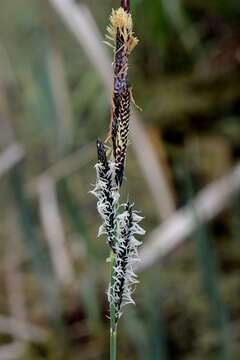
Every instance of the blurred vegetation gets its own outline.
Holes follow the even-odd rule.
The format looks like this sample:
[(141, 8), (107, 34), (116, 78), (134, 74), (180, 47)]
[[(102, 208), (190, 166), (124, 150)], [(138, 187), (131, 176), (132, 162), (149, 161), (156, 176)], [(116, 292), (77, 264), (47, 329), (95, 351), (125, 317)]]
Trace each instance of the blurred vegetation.
[[(106, 359), (108, 355), (108, 326), (106, 297), (107, 267), (105, 259), (108, 255), (103, 239), (95, 239), (100, 221), (96, 213), (95, 199), (88, 194), (95, 179), (94, 156), (69, 175), (57, 182), (57, 195), (68, 251), (74, 268), (74, 283), (65, 287), (60, 285), (55, 275), (48, 243), (41, 223), (36, 178), (62, 159), (74, 153), (90, 151), (97, 137), (105, 138), (109, 127), (109, 99), (99, 76), (80, 47), (46, 0), (2, 0), (0, 16), (0, 76), (1, 84), (0, 103), (0, 145), (2, 150), (14, 140), (7, 135), (5, 120), (15, 134), (13, 138), (24, 145), (26, 153), (25, 160), (0, 180), (0, 254), (1, 258), (0, 277), (2, 290), (0, 296), (0, 313), (13, 316), (5, 266), (8, 252), (17, 252), (17, 272), (22, 273), (22, 284), (28, 321), (48, 329), (47, 339), (40, 343), (27, 342), (22, 355), (18, 359), (30, 360), (51, 359)], [(166, 172), (178, 207), (186, 204), (197, 192), (210, 182), (227, 173), (240, 158), (240, 2), (235, 0), (132, 0), (132, 13), (140, 43), (131, 61), (130, 76), (136, 102), (143, 108), (142, 119), (160, 161), (164, 159), (167, 165)], [(173, 254), (161, 265), (157, 264), (140, 276), (141, 283), (136, 292), (137, 306), (127, 309), (119, 329), (119, 359), (183, 360), (236, 360), (240, 358), (240, 281), (240, 253), (239, 248), (240, 208), (238, 195), (233, 205), (209, 225), (199, 225), (189, 242)], [(145, 227), (148, 233), (159, 223), (150, 193), (141, 189), (147, 188), (131, 146), (128, 155), (126, 197), (129, 192), (145, 216)], [(111, 8), (118, 6), (118, 1), (102, 0), (85, 0), (85, 4), (89, 7), (103, 35)], [(12, 339), (0, 333), (0, 345), (7, 345)], [(17, 246), (12, 242), (15, 233)]]

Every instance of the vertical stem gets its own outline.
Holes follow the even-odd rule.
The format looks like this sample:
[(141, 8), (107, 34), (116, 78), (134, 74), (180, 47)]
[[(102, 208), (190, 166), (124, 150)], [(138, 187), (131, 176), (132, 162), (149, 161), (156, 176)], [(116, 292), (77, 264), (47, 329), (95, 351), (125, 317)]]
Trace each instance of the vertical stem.
[(110, 360), (116, 360), (117, 358), (117, 325), (116, 312), (115, 308), (114, 303), (112, 300), (112, 291), (114, 283), (114, 268), (116, 260), (116, 256), (112, 253), (111, 254), (111, 263), (110, 282)]
[(110, 360), (117, 360), (117, 328), (116, 326), (114, 331), (111, 327), (110, 332)]

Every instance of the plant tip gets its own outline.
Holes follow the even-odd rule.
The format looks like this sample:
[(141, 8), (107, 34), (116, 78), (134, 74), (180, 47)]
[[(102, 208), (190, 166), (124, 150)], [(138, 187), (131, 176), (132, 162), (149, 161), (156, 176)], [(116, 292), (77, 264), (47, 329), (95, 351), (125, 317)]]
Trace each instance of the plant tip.
[(121, 0), (121, 6), (125, 11), (129, 13), (130, 11), (130, 0)]

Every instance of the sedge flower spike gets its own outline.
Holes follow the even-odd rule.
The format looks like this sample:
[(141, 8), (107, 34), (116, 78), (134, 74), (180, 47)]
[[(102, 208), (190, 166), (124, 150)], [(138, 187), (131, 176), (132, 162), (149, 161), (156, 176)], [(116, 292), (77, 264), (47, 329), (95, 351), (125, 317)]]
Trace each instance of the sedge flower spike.
[(107, 235), (107, 241), (109, 245), (113, 252), (115, 252), (115, 244), (116, 218), (116, 207), (119, 197), (119, 193), (114, 183), (114, 163), (107, 160), (107, 158), (104, 144), (98, 138), (97, 143), (97, 147), (98, 161), (95, 166), (97, 175), (97, 179), (95, 187), (91, 193), (97, 197), (97, 208), (103, 222), (99, 229), (98, 236), (105, 234)]
[(113, 10), (110, 19), (110, 25), (107, 29), (107, 38), (112, 42), (114, 49), (114, 74), (110, 130), (111, 144), (110, 154), (107, 156), (105, 145), (101, 140), (97, 140), (97, 154), (98, 160), (95, 166), (96, 170), (96, 183), (92, 193), (97, 197), (97, 209), (101, 217), (103, 222), (99, 229), (98, 235), (106, 235), (107, 241), (110, 248), (111, 278), (107, 293), (108, 297), (110, 314), (110, 359), (116, 360), (116, 345), (117, 327), (118, 321), (122, 314), (124, 306), (128, 304), (134, 304), (133, 293), (138, 282), (137, 276), (134, 272), (134, 265), (139, 261), (138, 252), (138, 248), (142, 243), (135, 237), (146, 232), (138, 225), (142, 218), (129, 202), (120, 204), (120, 191), (124, 175), (127, 148), (128, 144), (129, 126), (131, 114), (130, 109), (132, 96), (128, 78), (128, 62), (130, 54), (137, 44), (138, 40), (133, 33), (133, 25), (130, 10), (130, 0), (121, 0), (121, 7), (117, 10)]
[(116, 321), (119, 319), (122, 313), (122, 308), (128, 304), (134, 304), (134, 300), (131, 298), (134, 291), (134, 285), (138, 283), (137, 277), (134, 271), (134, 264), (139, 261), (138, 252), (138, 248), (142, 243), (135, 238), (136, 235), (142, 235), (146, 233), (138, 224), (142, 219), (133, 208), (133, 204), (127, 203), (125, 206), (125, 211), (118, 216), (119, 230), (119, 236), (116, 248), (116, 258), (113, 275), (114, 282), (109, 286), (108, 295), (109, 303), (114, 306), (116, 313)]
[(101, 140), (97, 140), (97, 147), (98, 161), (95, 166), (97, 175), (97, 180), (94, 189), (90, 192), (97, 197), (97, 209), (103, 221), (99, 229), (98, 236), (105, 234), (109, 245), (115, 259), (113, 269), (113, 277), (108, 289), (108, 298), (109, 304), (115, 309), (115, 319), (116, 325), (118, 320), (122, 314), (122, 308), (126, 305), (131, 303), (134, 304), (132, 297), (134, 290), (134, 285), (138, 283), (137, 276), (134, 272), (134, 264), (139, 261), (138, 252), (138, 248), (142, 243), (136, 239), (136, 235), (144, 235), (145, 231), (140, 227), (139, 223), (143, 218), (139, 216), (136, 210), (133, 210), (133, 204), (128, 203), (120, 205), (119, 202), (120, 195), (118, 186), (116, 186), (115, 175), (116, 167), (115, 163), (107, 158), (105, 147)]
[(131, 95), (128, 78), (128, 59), (130, 54), (137, 44), (138, 40), (133, 34), (133, 26), (131, 14), (126, 11), (121, 6), (117, 11), (113, 10), (110, 19), (110, 25), (107, 29), (107, 33), (106, 37), (114, 44), (114, 85), (112, 101), (112, 107), (111, 136), (116, 169), (116, 181), (119, 186), (122, 184), (126, 155), (128, 140), (130, 115)]

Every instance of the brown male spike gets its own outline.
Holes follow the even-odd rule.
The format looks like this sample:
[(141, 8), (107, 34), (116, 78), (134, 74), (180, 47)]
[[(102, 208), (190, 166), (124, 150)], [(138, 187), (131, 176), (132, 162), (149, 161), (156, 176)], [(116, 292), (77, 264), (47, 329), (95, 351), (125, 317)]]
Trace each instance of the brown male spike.
[(129, 130), (131, 94), (128, 79), (128, 59), (131, 52), (139, 41), (133, 34), (133, 29), (132, 20), (130, 12), (130, 0), (121, 0), (121, 6), (117, 11), (113, 11), (110, 20), (111, 24), (107, 29), (108, 33), (107, 38), (113, 41), (115, 46), (114, 53), (114, 85), (112, 107), (111, 136), (113, 147), (113, 154), (115, 159), (116, 171), (116, 183), (121, 186), (123, 178)]

